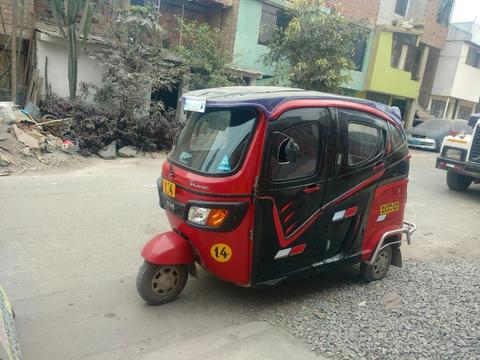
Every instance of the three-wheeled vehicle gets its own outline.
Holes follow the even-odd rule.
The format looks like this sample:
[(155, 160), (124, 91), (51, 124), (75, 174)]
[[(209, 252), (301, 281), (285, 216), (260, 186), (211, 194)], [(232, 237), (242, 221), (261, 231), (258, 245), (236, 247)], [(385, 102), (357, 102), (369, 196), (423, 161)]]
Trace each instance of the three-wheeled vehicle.
[(165, 211), (172, 230), (154, 237), (144, 247), (142, 255), (145, 260), (137, 276), (138, 292), (147, 303), (160, 304), (173, 300), (184, 288), (189, 273), (195, 273), (195, 263), (223, 280), (247, 287), (271, 286), (286, 280), (308, 276), (347, 265), (361, 263), (361, 275), (368, 281), (382, 279), (391, 264), (401, 266), (400, 243), (406, 240), (409, 244), (415, 225), (404, 221), (410, 157), (400, 115), (398, 109), (370, 101), (288, 88), (266, 87), (232, 87), (192, 91), (182, 98), (183, 109), (188, 113), (187, 121), (166, 161), (158, 185), (161, 206)]

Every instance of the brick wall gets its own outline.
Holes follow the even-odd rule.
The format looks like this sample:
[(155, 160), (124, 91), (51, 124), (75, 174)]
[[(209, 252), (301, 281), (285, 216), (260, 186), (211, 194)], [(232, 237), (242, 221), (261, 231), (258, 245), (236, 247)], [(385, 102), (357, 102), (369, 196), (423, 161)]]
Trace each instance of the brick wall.
[[(0, 19), (0, 33), (10, 35), (12, 30), (11, 25), (12, 27), (13, 11), (12, 0), (0, 0), (0, 6), (3, 23)], [(25, 38), (29, 38), (33, 24), (34, 0), (25, 0), (25, 9), (23, 13), (23, 31), (22, 36)], [(20, 6), (18, 6), (17, 11), (17, 27), (18, 25), (17, 31), (20, 31)]]
[[(224, 36), (224, 45), (229, 58), (233, 52), (233, 45), (235, 34), (235, 26), (236, 22), (235, 17), (238, 6), (238, 1), (235, 1), (232, 6), (224, 7), (219, 2), (213, 3), (212, 2), (200, 1), (192, 8), (184, 7), (183, 12), (183, 18), (186, 22), (195, 21), (201, 23), (206, 23), (213, 27), (221, 29)], [(161, 15), (160, 24), (167, 32), (171, 45), (178, 44), (179, 40), (179, 34), (177, 30), (177, 17), (181, 17), (182, 11), (181, 2), (174, 4), (163, 1), (161, 4)]]
[(424, 30), (424, 34), (421, 36), (420, 41), (434, 47), (441, 49), (444, 47), (448, 31), (448, 28), (444, 26), (437, 23), (437, 16), (442, 0), (428, 0), (425, 12), (425, 17), (424, 22), (425, 26)]
[(333, 7), (338, 3), (338, 10), (344, 15), (355, 20), (360, 21), (364, 21), (372, 25), (376, 23), (380, 2), (380, 0), (327, 0), (326, 2), (328, 7)]

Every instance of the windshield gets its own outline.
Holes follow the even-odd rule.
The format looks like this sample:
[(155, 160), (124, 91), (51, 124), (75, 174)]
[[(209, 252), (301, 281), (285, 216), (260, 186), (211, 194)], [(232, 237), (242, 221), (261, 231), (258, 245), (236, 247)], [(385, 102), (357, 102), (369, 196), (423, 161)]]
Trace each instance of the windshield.
[(206, 174), (224, 174), (232, 172), (239, 166), (245, 151), (257, 117), (256, 111), (252, 109), (235, 108), (233, 109), (214, 109), (208, 110), (204, 113), (192, 113), (188, 119), (176, 142), (175, 146), (170, 155), (171, 160), (191, 169)]

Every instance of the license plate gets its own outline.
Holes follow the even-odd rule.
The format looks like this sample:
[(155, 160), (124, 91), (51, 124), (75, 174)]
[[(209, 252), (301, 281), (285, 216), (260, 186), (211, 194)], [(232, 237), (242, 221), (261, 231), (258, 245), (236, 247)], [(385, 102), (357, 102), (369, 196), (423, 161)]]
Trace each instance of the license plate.
[(163, 182), (163, 192), (167, 195), (173, 198), (175, 198), (176, 186), (175, 184), (169, 181), (164, 179)]
[(414, 138), (410, 140), (412, 144), (416, 145), (420, 145), (421, 144), (421, 140), (415, 139)]

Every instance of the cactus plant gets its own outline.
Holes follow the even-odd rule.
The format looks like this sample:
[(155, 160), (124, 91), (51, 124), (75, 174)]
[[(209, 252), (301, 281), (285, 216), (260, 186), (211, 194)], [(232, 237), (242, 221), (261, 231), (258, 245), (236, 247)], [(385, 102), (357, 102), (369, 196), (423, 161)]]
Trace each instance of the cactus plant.
[[(51, 9), (58, 28), (68, 44), (68, 71), (69, 91), (70, 99), (74, 100), (76, 96), (77, 84), (78, 62), (78, 57), (85, 48), (91, 27), (93, 11), (90, 5), (90, 0), (50, 0)], [(81, 14), (80, 22), (77, 23), (77, 17)], [(81, 44), (79, 41), (80, 35), (82, 38)]]

